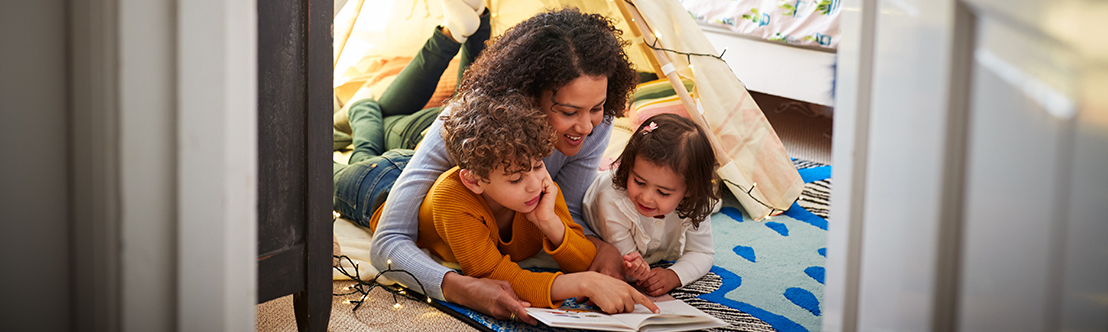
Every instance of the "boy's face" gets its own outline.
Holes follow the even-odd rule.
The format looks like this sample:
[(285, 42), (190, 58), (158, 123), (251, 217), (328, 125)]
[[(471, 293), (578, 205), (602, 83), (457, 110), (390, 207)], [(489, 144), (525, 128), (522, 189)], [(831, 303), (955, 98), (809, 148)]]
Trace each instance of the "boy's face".
[(501, 208), (505, 208), (522, 213), (528, 213), (534, 210), (538, 204), (540, 195), (543, 191), (543, 182), (550, 177), (541, 158), (532, 162), (531, 169), (522, 172), (507, 174), (502, 166), (490, 171), (487, 179), (478, 179), (475, 185), (480, 189), (470, 188), (474, 192), (483, 196), (494, 212)]
[(673, 212), (686, 195), (687, 190), (683, 176), (675, 172), (668, 167), (657, 165), (639, 156), (635, 158), (634, 165), (628, 177), (626, 186), (629, 198), (635, 203), (637, 212), (646, 217), (652, 217), (661, 216)]

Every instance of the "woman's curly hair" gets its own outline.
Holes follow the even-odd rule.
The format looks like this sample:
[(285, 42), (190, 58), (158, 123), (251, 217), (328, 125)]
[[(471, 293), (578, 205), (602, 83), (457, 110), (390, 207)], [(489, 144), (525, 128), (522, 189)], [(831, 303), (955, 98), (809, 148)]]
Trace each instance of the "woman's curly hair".
[[(695, 228), (710, 215), (714, 206), (722, 198), (718, 186), (719, 178), (716, 172), (719, 165), (710, 142), (705, 132), (691, 120), (674, 114), (662, 113), (651, 117), (643, 122), (630, 139), (617, 161), (619, 165), (613, 177), (613, 187), (626, 191), (627, 182), (637, 157), (642, 157), (644, 161), (671, 169), (683, 178), (687, 189), (686, 195), (677, 206), (676, 210), (680, 218), (689, 218)], [(647, 130), (643, 129), (648, 127), (654, 127)]]
[(511, 94), (495, 98), (490, 96), (479, 94), (457, 96), (449, 101), (450, 114), (443, 116), (443, 125), (442, 134), (448, 152), (460, 168), (467, 169), (486, 180), (490, 172), (501, 166), (508, 175), (531, 170), (534, 160), (544, 158), (552, 153), (557, 134), (549, 124), (544, 113), (538, 107), (533, 98), (528, 98), (519, 94)]
[(458, 90), (459, 94), (479, 93), (495, 96), (518, 92), (536, 99), (546, 90), (556, 91), (582, 75), (607, 77), (607, 98), (603, 106), (605, 119), (609, 121), (623, 113), (630, 93), (639, 79), (622, 47), (630, 44), (621, 38), (622, 33), (610, 18), (597, 14), (585, 14), (574, 7), (540, 13), (508, 29), (505, 33), (489, 42), (488, 46), (468, 69)]

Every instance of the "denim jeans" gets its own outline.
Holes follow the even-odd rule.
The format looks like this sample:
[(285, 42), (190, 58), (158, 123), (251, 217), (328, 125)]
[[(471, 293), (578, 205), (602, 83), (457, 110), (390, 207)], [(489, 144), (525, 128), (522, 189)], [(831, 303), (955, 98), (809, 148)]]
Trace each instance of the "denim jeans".
[(346, 165), (335, 163), (333, 176), (335, 185), (334, 189), (333, 210), (339, 212), (343, 218), (354, 221), (360, 225), (369, 228), (371, 218), (374, 213), (384, 201), (383, 193), (386, 195), (414, 153), (414, 150), (404, 149), (387, 150), (383, 155), (369, 158), (354, 164)]
[(477, 31), (463, 44), (457, 42), (437, 28), (422, 48), (382, 94), (379, 100), (369, 98), (352, 102), (347, 112), (354, 149), (348, 164), (333, 163), (334, 192), (333, 209), (346, 218), (368, 228), (372, 215), (383, 201), (382, 193), (387, 193), (414, 153), (414, 149), (422, 139), (425, 131), (439, 115), (441, 107), (421, 109), (430, 99), (438, 85), (438, 80), (448, 66), (451, 59), (461, 51), (461, 60), (458, 76), (459, 85), (464, 71), (484, 48), (484, 43), (490, 37), (489, 11), (480, 16), (481, 23)]

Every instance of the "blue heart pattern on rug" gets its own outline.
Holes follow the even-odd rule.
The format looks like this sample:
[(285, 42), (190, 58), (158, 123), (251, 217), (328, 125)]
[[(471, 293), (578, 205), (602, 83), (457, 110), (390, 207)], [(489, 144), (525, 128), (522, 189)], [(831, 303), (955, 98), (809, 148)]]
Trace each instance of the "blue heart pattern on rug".
[(763, 221), (754, 221), (743, 214), (733, 197), (727, 196), (721, 211), (712, 217), (713, 240), (716, 252), (713, 273), (723, 276), (720, 290), (700, 296), (700, 298), (740, 310), (771, 325), (776, 331), (819, 331), (821, 323), (821, 302), (823, 297), (827, 234), (827, 209), (830, 193), (830, 166), (802, 161), (795, 161), (806, 184), (800, 200), (783, 214)]

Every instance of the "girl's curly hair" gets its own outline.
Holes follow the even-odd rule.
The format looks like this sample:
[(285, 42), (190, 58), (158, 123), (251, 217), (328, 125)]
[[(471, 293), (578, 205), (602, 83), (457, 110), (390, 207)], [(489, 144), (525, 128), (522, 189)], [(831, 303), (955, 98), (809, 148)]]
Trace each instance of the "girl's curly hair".
[(597, 14), (585, 14), (574, 7), (540, 13), (514, 26), (498, 37), (489, 41), (488, 46), (466, 71), (458, 91), (460, 95), (475, 93), (497, 96), (517, 91), (536, 100), (546, 90), (556, 91), (582, 75), (607, 77), (607, 99), (603, 106), (606, 121), (622, 114), (630, 93), (637, 83), (638, 77), (623, 49), (629, 43), (621, 38), (622, 33), (610, 18)]
[(528, 98), (519, 94), (511, 94), (496, 98), (479, 94), (457, 96), (449, 101), (450, 114), (443, 116), (443, 125), (442, 134), (448, 152), (460, 168), (467, 169), (481, 177), (487, 179), (490, 172), (501, 166), (509, 174), (531, 170), (534, 159), (544, 158), (552, 153), (556, 135), (546, 118), (546, 114), (539, 109), (533, 98)]
[[(683, 178), (686, 185), (687, 196), (683, 198), (676, 208), (679, 218), (689, 218), (695, 228), (710, 215), (714, 206), (722, 197), (718, 187), (719, 178), (715, 171), (719, 167), (714, 151), (705, 132), (691, 120), (674, 114), (662, 113), (651, 117), (643, 122), (630, 139), (617, 161), (619, 165), (613, 178), (613, 187), (626, 191), (627, 182), (637, 157), (642, 157), (644, 161), (671, 169)], [(653, 128), (644, 131), (648, 126)]]

